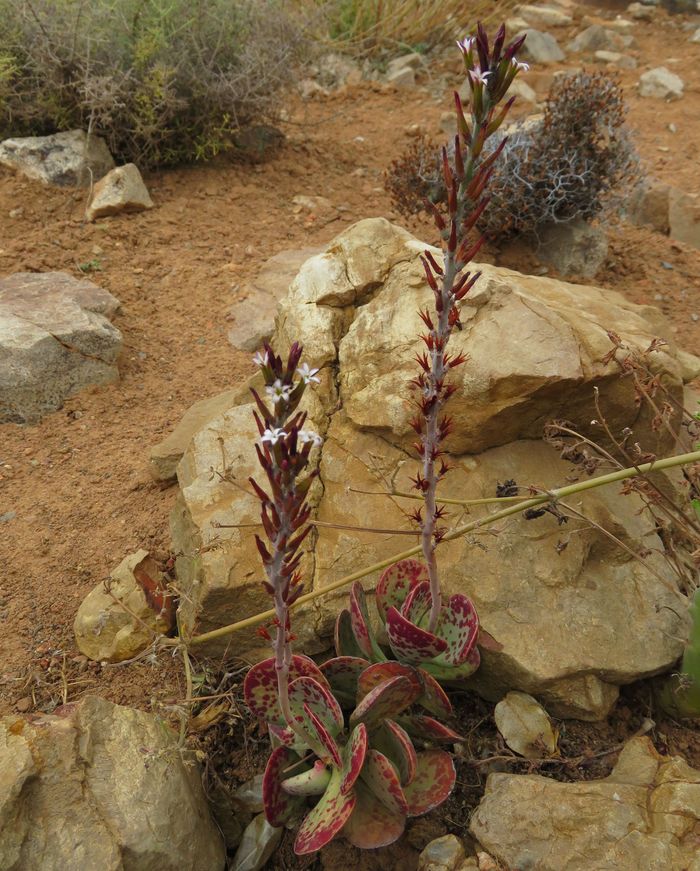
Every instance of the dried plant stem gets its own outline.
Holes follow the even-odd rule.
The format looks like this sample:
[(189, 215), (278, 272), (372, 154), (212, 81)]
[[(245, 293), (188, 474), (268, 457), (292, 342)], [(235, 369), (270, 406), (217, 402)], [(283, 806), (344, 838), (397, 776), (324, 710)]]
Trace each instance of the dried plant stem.
[[(672, 468), (700, 461), (700, 450), (612, 472), (602, 476), (562, 487), (531, 498), (517, 505), (511, 506), (493, 514), (476, 520), (447, 533), (443, 540), (448, 541), (456, 539), (476, 529), (493, 523), (516, 514), (522, 511), (560, 498), (578, 494), (602, 486), (622, 481), (640, 474)], [(321, 589), (302, 595), (296, 600), (295, 605), (303, 604), (348, 585), (354, 581), (392, 565), (400, 560), (409, 558), (420, 552), (421, 546), (417, 545), (411, 548), (337, 580)], [(274, 617), (275, 612), (270, 610), (191, 638), (189, 644), (196, 645), (211, 641), (259, 624)]]

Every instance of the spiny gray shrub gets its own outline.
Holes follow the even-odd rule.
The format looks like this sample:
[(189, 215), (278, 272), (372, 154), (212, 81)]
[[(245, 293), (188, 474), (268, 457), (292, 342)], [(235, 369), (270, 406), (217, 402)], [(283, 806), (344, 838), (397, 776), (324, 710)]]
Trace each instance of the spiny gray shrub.
[(89, 129), (106, 139), (115, 157), (146, 168), (206, 159), (231, 146), (236, 130), (275, 119), (280, 88), (290, 82), (301, 40), (296, 24), (285, 15), (279, 0), (0, 0), (0, 136), (38, 135), (75, 128)]
[[(556, 78), (547, 99), (542, 119), (518, 125), (511, 129), (490, 183), (490, 203), (480, 223), (481, 230), (500, 238), (522, 234), (536, 234), (543, 226), (579, 218), (587, 221), (615, 211), (640, 179), (639, 160), (624, 119), (626, 113), (622, 92), (616, 80), (605, 73), (584, 72)], [(386, 185), (398, 210), (404, 215), (415, 214), (426, 208), (425, 199), (435, 202), (444, 201), (446, 195), (440, 171), (428, 141), (418, 141), (387, 172)]]

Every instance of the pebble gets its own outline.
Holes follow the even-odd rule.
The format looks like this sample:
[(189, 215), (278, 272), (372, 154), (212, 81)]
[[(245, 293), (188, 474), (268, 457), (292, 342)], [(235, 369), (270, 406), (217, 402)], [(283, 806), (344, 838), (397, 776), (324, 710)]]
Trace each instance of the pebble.
[(31, 697), (24, 697), (15, 702), (15, 708), (18, 712), (23, 713), (28, 712), (31, 708), (33, 703)]
[(4, 523), (13, 520), (16, 516), (16, 511), (8, 511), (0, 515), (0, 523)]
[(697, 322), (700, 321), (700, 315), (696, 313), (692, 313), (691, 315), (691, 319), (693, 322)]
[(666, 261), (661, 261), (661, 266), (665, 269), (669, 270), (673, 270), (674, 268), (673, 264), (670, 263)]

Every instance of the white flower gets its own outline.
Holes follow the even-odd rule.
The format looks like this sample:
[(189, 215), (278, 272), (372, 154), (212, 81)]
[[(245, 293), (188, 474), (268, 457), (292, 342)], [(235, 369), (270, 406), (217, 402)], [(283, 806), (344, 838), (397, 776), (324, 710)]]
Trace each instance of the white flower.
[(274, 445), (280, 440), (284, 438), (286, 434), (285, 430), (281, 428), (275, 428), (271, 429), (267, 428), (264, 432), (260, 440), (264, 443), (267, 442), (272, 445)]
[(480, 83), (486, 86), (488, 78), (492, 73), (489, 71), (484, 72), (479, 69), (475, 69), (473, 70), (469, 70), (469, 75), (474, 83)]
[(320, 380), (317, 376), (319, 369), (317, 368), (310, 368), (307, 363), (304, 363), (298, 367), (297, 371), (304, 384), (307, 385), (313, 382), (320, 384)]
[(292, 389), (291, 385), (285, 385), (280, 379), (276, 379), (273, 384), (265, 387), (265, 391), (273, 403), (274, 404), (278, 404), (281, 400), (288, 401), (290, 397)]
[(322, 437), (316, 432), (309, 430), (299, 430), (297, 438), (299, 443), (304, 444), (310, 442), (315, 446), (320, 446), (323, 442)]
[(461, 41), (457, 41), (458, 46), (462, 52), (467, 53), (471, 51), (476, 41), (475, 37), (468, 37)]
[(516, 67), (520, 71), (528, 72), (530, 68), (528, 63), (524, 62), (519, 62), (514, 56), (511, 61), (512, 65)]
[(259, 351), (254, 355), (253, 360), (254, 364), (261, 368), (267, 365), (268, 361), (268, 351), (263, 352)]

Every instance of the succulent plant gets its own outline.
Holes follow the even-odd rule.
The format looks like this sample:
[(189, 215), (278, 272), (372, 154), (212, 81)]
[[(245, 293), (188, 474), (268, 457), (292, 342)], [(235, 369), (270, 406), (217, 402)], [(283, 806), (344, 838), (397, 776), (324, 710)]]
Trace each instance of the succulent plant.
[(364, 657), (373, 662), (382, 662), (392, 656), (400, 663), (415, 667), (431, 693), (437, 681), (450, 682), (460, 681), (473, 673), (479, 667), (480, 655), (476, 645), (479, 633), (478, 618), (471, 599), (461, 594), (455, 594), (441, 604), (440, 616), (434, 633), (427, 629), (431, 610), (431, 594), (427, 567), (418, 560), (405, 559), (387, 568), (381, 576), (376, 589), (376, 604), (381, 626), (378, 638), (374, 633), (370, 622), (365, 594), (360, 582), (356, 582), (351, 590), (350, 608), (342, 611), (337, 619), (335, 637), (336, 652), (340, 658)]
[[(293, 847), (298, 855), (316, 852), (340, 833), (359, 848), (377, 848), (393, 842), (402, 835), (408, 817), (424, 814), (441, 804), (449, 795), (455, 783), (455, 769), (449, 753), (439, 749), (417, 750), (413, 742), (452, 743), (461, 737), (438, 721), (410, 710), (415, 704), (432, 705), (433, 709), (451, 710), (450, 702), (436, 683), (428, 691), (423, 679), (414, 668), (394, 662), (369, 663), (358, 657), (338, 657), (319, 667), (305, 656), (294, 656), (290, 665), (288, 701), (297, 729), (286, 725), (278, 699), (274, 657), (252, 666), (244, 683), (246, 703), (258, 718), (267, 722), (274, 746), (263, 779), (263, 799), (267, 822), (276, 827), (300, 822)], [(338, 694), (352, 710), (346, 721), (334, 687), (343, 687)]]

